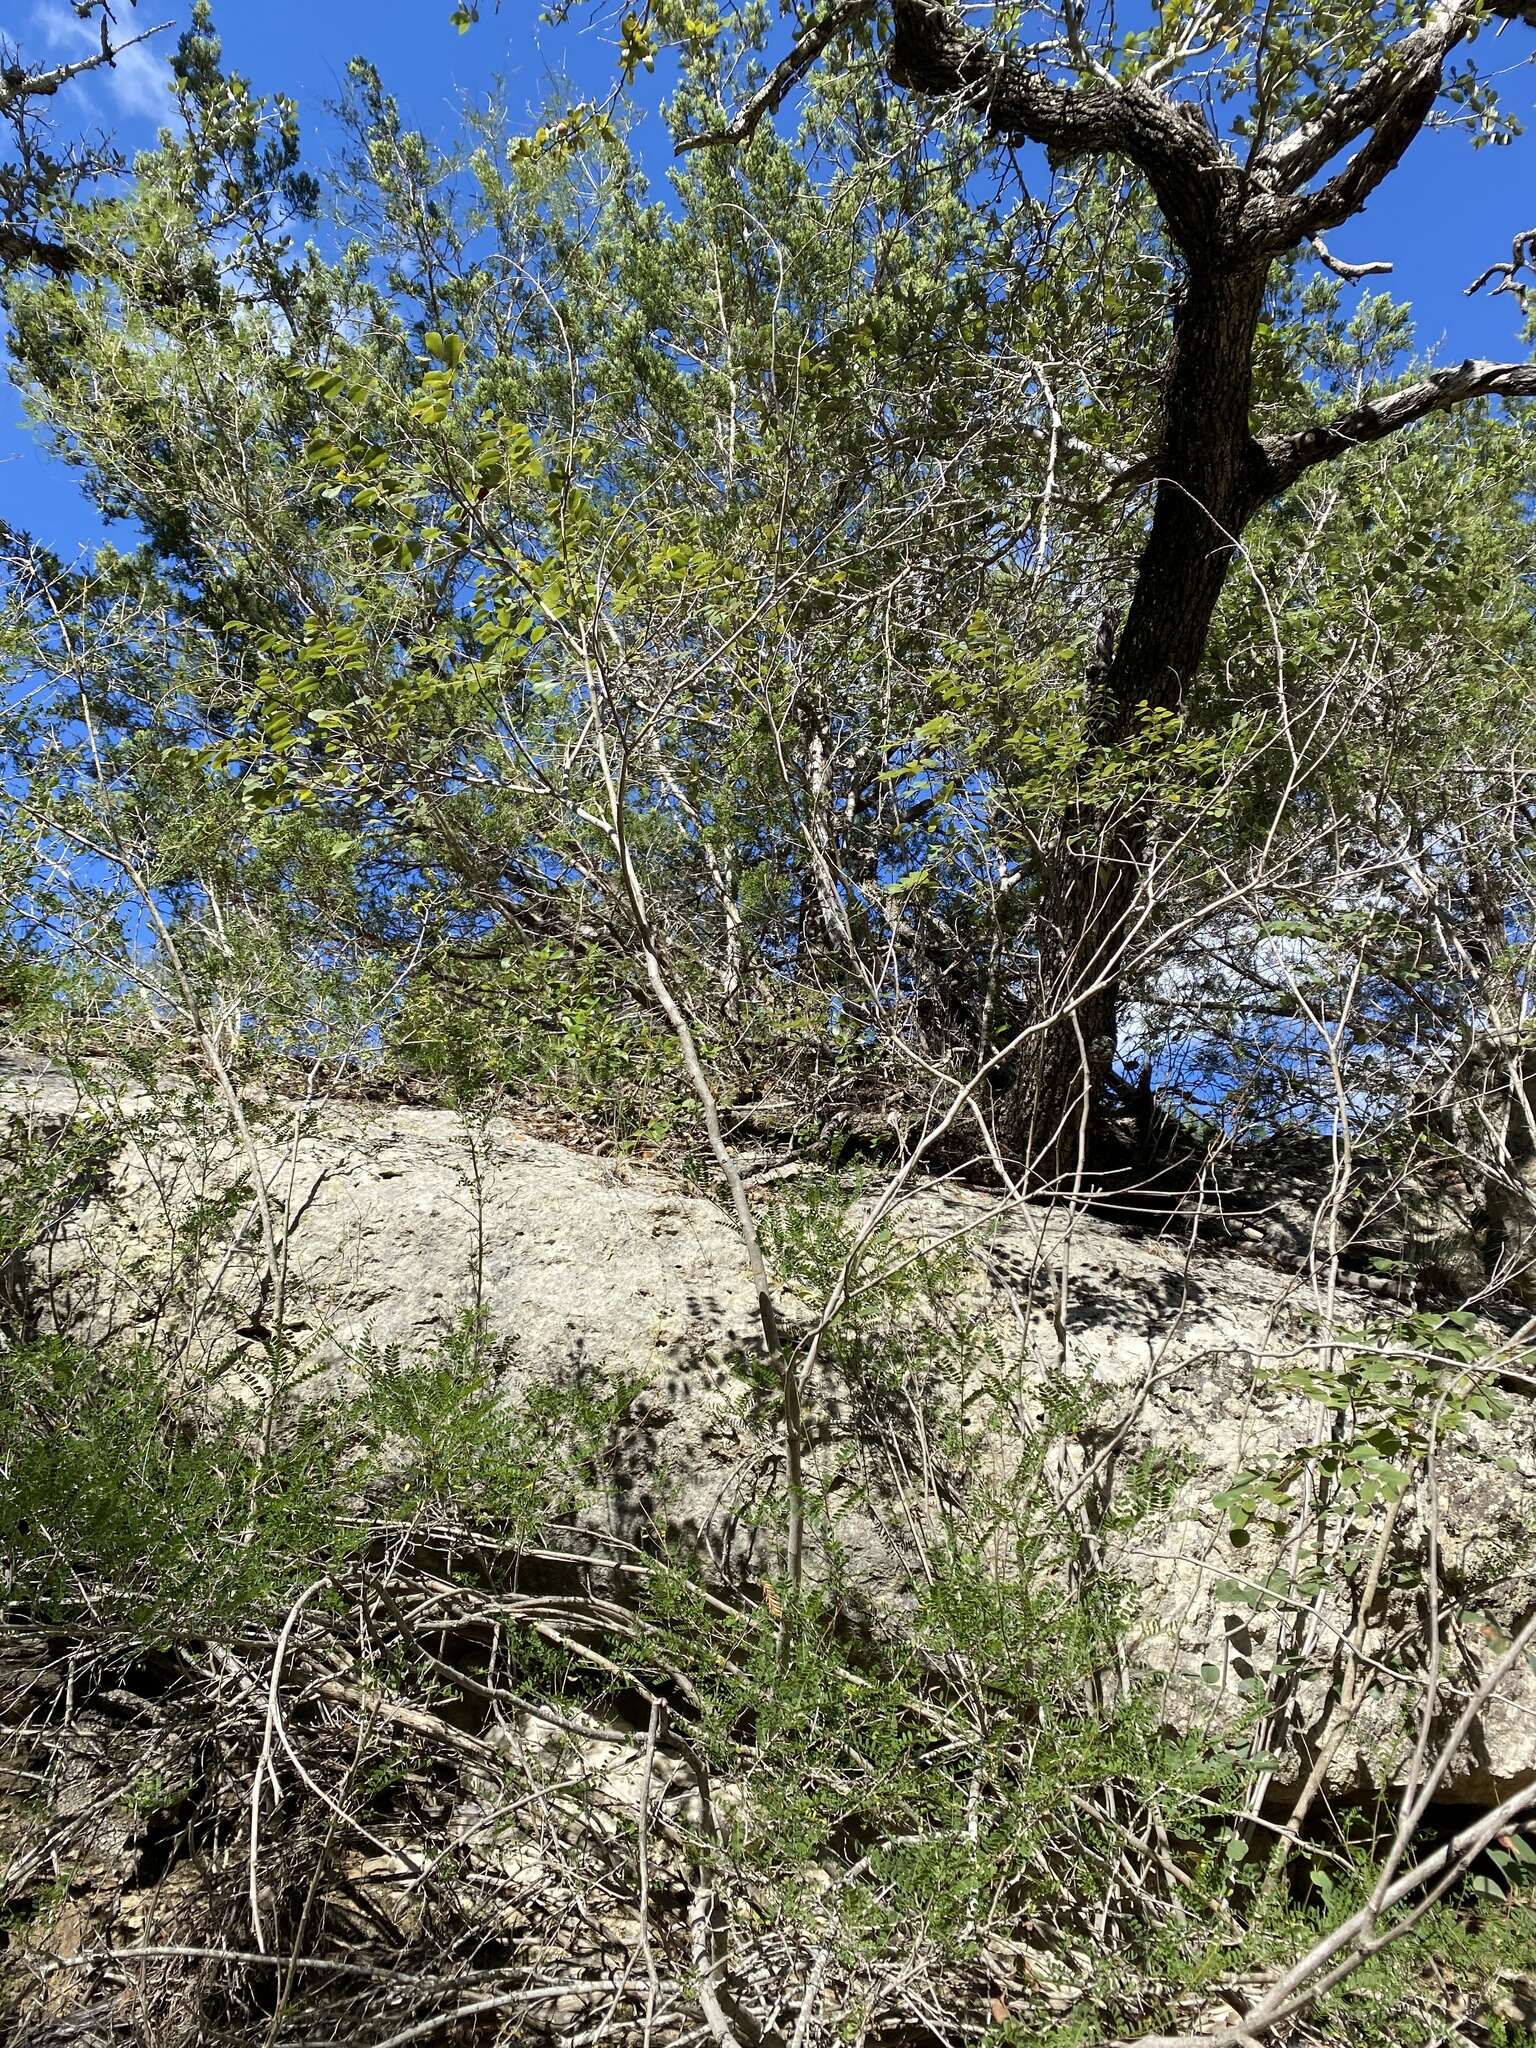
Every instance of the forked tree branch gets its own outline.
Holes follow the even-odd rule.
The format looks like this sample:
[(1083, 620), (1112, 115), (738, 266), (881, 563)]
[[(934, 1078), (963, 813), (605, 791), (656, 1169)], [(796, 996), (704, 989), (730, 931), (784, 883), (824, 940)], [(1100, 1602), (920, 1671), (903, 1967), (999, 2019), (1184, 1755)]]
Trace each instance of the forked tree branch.
[(1479, 13), (1479, 0), (1440, 0), (1422, 26), (1390, 46), (1351, 84), (1331, 94), (1317, 117), (1258, 152), (1251, 168), (1256, 178), (1287, 194), (1296, 194), (1340, 152), (1387, 118), (1393, 108), (1427, 76), (1437, 76), (1447, 54), (1465, 37)]
[[(1421, 130), (1442, 88), (1444, 60), (1490, 15), (1536, 27), (1536, 0), (1438, 0), (1425, 22), (1383, 51), (1353, 82), (1333, 93), (1318, 116), (1256, 153), (1244, 174), (1196, 104), (1137, 77), (1117, 78), (1076, 50), (1082, 75), (1066, 82), (1051, 73), (1060, 45), (1008, 46), (967, 21), (961, 0), (891, 0), (893, 28), (884, 63), (890, 82), (925, 97), (956, 102), (974, 112), (995, 136), (1039, 144), (1064, 156), (1124, 158), (1142, 172), (1152, 188), (1173, 239), (1191, 259), (1279, 254), (1353, 216), (1398, 164)], [(683, 139), (678, 151), (747, 142), (842, 31), (872, 15), (879, 0), (834, 0), (798, 34), (791, 48), (727, 127)], [(1364, 137), (1363, 146), (1321, 188), (1306, 189), (1334, 158)]]
[[(1080, 84), (1064, 84), (1046, 75), (1042, 50), (1002, 47), (965, 21), (955, 0), (893, 0), (894, 31), (884, 61), (891, 82), (926, 97), (950, 100), (976, 114), (995, 136), (1037, 143), (1067, 156), (1121, 156), (1146, 175), (1175, 239), (1187, 250), (1212, 238), (1224, 188), (1236, 165), (1197, 107), (1171, 98), (1134, 79), (1120, 83), (1101, 70)], [(841, 31), (873, 12), (877, 0), (841, 0), (804, 29), (768, 79), (725, 130), (684, 138), (679, 150), (747, 140)]]
[(1137, 166), (1152, 187), (1172, 237), (1189, 254), (1217, 238), (1236, 163), (1195, 105), (1171, 97), (1137, 79), (1117, 80), (1101, 70), (1071, 86), (1044, 75), (1041, 50), (1000, 47), (981, 31), (966, 24), (954, 0), (893, 0), (894, 32), (887, 57), (887, 72), (893, 83), (928, 96), (953, 98), (979, 114), (994, 135), (1037, 143), (1064, 155), (1118, 156)]
[[(1249, 168), (1256, 182), (1271, 195), (1256, 202), (1255, 223), (1265, 221), (1264, 244), (1276, 252), (1351, 218), (1397, 165), (1424, 125), (1442, 88), (1445, 60), (1490, 14), (1536, 28), (1536, 0), (1440, 0), (1420, 27), (1387, 48), (1353, 83), (1332, 94), (1321, 112), (1312, 120), (1256, 153)], [(1310, 192), (1304, 189), (1337, 155), (1364, 136), (1364, 145), (1324, 186)]]
[(1435, 107), (1443, 83), (1442, 60), (1436, 59), (1407, 81), (1382, 114), (1362, 147), (1333, 178), (1316, 190), (1301, 193), (1262, 209), (1269, 216), (1261, 232), (1261, 245), (1278, 254), (1293, 247), (1304, 238), (1340, 226), (1361, 211), (1372, 194), (1396, 170)]

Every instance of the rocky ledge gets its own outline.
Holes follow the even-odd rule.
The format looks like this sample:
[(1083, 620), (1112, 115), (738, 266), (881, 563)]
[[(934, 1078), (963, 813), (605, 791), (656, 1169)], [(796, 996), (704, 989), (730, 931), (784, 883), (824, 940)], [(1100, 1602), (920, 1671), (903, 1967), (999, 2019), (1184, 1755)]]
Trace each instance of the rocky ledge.
[[(1259, 1246), (1215, 1249), (1174, 1221), (1161, 1234), (934, 1183), (911, 1188), (871, 1258), (910, 1273), (914, 1252), (943, 1258), (942, 1286), (871, 1333), (858, 1369), (826, 1345), (805, 1376), (810, 1574), (834, 1589), (850, 1628), (902, 1629), (927, 1545), (1018, 1480), (1025, 1445), (1043, 1512), (1075, 1533), (1057, 1568), (1105, 1576), (1126, 1589), (1131, 1617), (1115, 1685), (1150, 1685), (1171, 1728), (1218, 1727), (1265, 1763), (1261, 1799), (1282, 1814), (1299, 1794), (1357, 1797), (1400, 1781), (1426, 1707), (1434, 1733), (1446, 1730), (1531, 1603), (1536, 1550), (1536, 1384), (1517, 1340), (1493, 1324), (1415, 1316), (1319, 1260), (1278, 1265)], [(13, 1152), (107, 1112), (112, 1142), (9, 1279), (34, 1327), (100, 1343), (150, 1335), (185, 1383), (259, 1401), (278, 1315), (312, 1401), (385, 1352), (405, 1367), (427, 1358), (469, 1310), (503, 1340), (501, 1398), (516, 1413), (537, 1386), (619, 1392), (584, 1525), (650, 1551), (686, 1544), (720, 1580), (774, 1597), (784, 1480), (778, 1405), (764, 1379), (754, 1291), (740, 1240), (722, 1204), (653, 1166), (588, 1155), (529, 1134), (512, 1116), (470, 1122), (445, 1109), (348, 1103), (251, 1105), (235, 1123), (204, 1105), (11, 1057), (0, 1079)], [(1487, 1804), (1536, 1777), (1536, 1669), (1519, 1659), (1475, 1716), (1440, 1791), (1446, 1800)], [(785, 1290), (790, 1324), (803, 1338), (819, 1309), (802, 1271)], [(943, 1341), (901, 1348), (913, 1316)], [(868, 1213), (868, 1189), (851, 1191), (845, 1230)], [(792, 1182), (763, 1201), (804, 1203)]]

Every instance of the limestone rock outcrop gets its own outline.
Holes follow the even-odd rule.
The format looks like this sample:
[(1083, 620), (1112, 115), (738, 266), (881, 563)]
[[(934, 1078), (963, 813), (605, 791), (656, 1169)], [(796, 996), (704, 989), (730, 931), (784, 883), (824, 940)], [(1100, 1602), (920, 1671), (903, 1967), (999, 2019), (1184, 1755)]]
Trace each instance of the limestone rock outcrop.
[[(956, 1258), (941, 1309), (955, 1343), (949, 1379), (892, 1360), (878, 1400), (824, 1358), (805, 1386), (814, 1575), (836, 1549), (838, 1587), (858, 1627), (902, 1628), (921, 1549), (978, 1487), (1005, 1484), (1022, 1441), (1052, 1436), (1040, 1483), (1081, 1531), (1078, 1566), (1117, 1574), (1132, 1591), (1122, 1683), (1153, 1682), (1171, 1725), (1211, 1724), (1271, 1758), (1275, 1800), (1316, 1772), (1340, 1796), (1393, 1783), (1411, 1747), (1428, 1642), (1425, 1573), (1438, 1572), (1441, 1611), (1463, 1617), (1444, 1646), (1435, 1721), (1448, 1726), (1479, 1667), (1530, 1603), (1536, 1560), (1536, 1380), (1490, 1328), (1491, 1364), (1448, 1362), (1423, 1399), (1437, 1411), (1433, 1483), (1410, 1443), (1399, 1454), (1412, 1482), (1395, 1512), (1387, 1489), (1302, 1536), (1301, 1505), (1351, 1458), (1380, 1452), (1370, 1394), (1423, 1336), (1401, 1326), (1402, 1308), (1315, 1265), (1285, 1271), (1259, 1256), (931, 1183), (901, 1203), (894, 1242)], [(249, 1104), (242, 1133), (194, 1092), (145, 1094), (13, 1055), (0, 1068), (0, 1110), (17, 1143), (106, 1111), (116, 1138), (99, 1178), (29, 1251), (24, 1277), (33, 1324), (99, 1343), (148, 1336), (198, 1384), (256, 1398), (277, 1315), (304, 1358), (305, 1399), (318, 1399), (383, 1350), (409, 1369), (474, 1309), (506, 1344), (505, 1400), (514, 1408), (535, 1383), (629, 1390), (603, 1455), (603, 1493), (584, 1506), (589, 1521), (646, 1548), (686, 1542), (739, 1585), (774, 1579), (783, 1481), (776, 1403), (762, 1373), (754, 1293), (740, 1241), (723, 1205), (653, 1165), (583, 1153), (522, 1130), (513, 1116), (471, 1125), (447, 1109), (358, 1102)], [(1443, 1791), (1448, 1798), (1488, 1801), (1536, 1775), (1536, 1670), (1520, 1664), (1479, 1720)], [(1498, 1380), (1496, 1413), (1462, 1413), (1461, 1394)], [(1359, 1659), (1346, 1728), (1333, 1726), (1345, 1669)], [(818, 1306), (802, 1292), (787, 1299), (791, 1327), (809, 1328)], [(1347, 1383), (1347, 1364), (1379, 1355), (1387, 1370)], [(1244, 1485), (1261, 1489), (1251, 1518), (1231, 1501)], [(1378, 1541), (1392, 1562), (1371, 1577)]]

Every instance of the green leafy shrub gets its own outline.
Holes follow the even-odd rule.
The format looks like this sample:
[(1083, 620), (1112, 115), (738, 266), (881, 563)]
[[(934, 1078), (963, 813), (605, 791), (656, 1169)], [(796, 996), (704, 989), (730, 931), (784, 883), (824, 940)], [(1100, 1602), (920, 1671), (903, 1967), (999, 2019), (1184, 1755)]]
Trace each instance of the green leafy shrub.
[(597, 1463), (609, 1431), (631, 1396), (630, 1389), (600, 1390), (583, 1384), (515, 1386), (516, 1340), (492, 1333), (484, 1317), (470, 1311), (426, 1358), (404, 1358), (398, 1347), (361, 1355), (364, 1387), (353, 1409), (353, 1423), (368, 1452), (358, 1470), (378, 1511), (398, 1519), (430, 1511), (466, 1526), (493, 1531), (506, 1544), (531, 1541), (553, 1521), (572, 1514), (599, 1486)]
[(196, 1636), (282, 1604), (360, 1540), (344, 1514), (349, 1486), (345, 1418), (317, 1411), (301, 1419), (285, 1446), (266, 1453), (243, 1412), (203, 1411), (193, 1421), (168, 1390), (162, 1364), (147, 1346), (106, 1355), (51, 1338), (6, 1351), (0, 1359), (0, 1578), (6, 1603), (52, 1619), (90, 1621), (153, 1636)]

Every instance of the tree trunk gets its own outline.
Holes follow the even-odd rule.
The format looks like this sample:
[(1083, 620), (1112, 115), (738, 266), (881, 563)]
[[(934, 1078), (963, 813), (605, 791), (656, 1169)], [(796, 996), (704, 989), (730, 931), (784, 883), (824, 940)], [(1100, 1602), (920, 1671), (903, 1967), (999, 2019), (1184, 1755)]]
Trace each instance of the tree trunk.
[[(1263, 496), (1262, 457), (1249, 426), (1253, 349), (1268, 269), (1264, 260), (1226, 269), (1215, 251), (1209, 264), (1192, 263), (1175, 322), (1166, 380), (1161, 476), (1123, 630), (1090, 680), (1089, 724), (1095, 757), (1109, 763), (1150, 712), (1179, 714), (1204, 650), (1240, 533)], [(1068, 1187), (1090, 1166), (1115, 1052), (1122, 966), (1143, 915), (1156, 910), (1141, 900), (1151, 822), (1145, 805), (1113, 806), (1088, 802), (1067, 819), (1043, 893), (1040, 948), (1042, 1016), (1050, 1018), (1005, 1109), (1005, 1136), (1037, 1185)]]

